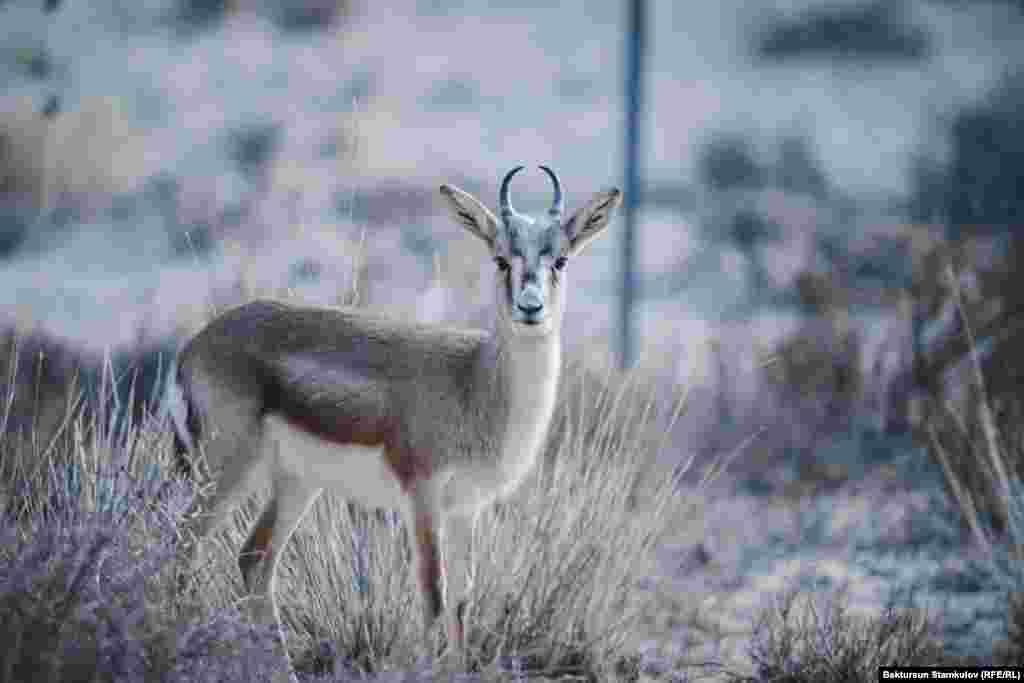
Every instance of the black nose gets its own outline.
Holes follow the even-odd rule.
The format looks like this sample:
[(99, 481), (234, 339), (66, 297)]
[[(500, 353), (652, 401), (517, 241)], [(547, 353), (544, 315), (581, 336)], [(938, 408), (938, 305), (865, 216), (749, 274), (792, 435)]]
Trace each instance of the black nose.
[(524, 304), (522, 303), (518, 304), (518, 308), (525, 314), (530, 315), (534, 315), (540, 312), (543, 308), (543, 304), (539, 303), (531, 303), (533, 302)]

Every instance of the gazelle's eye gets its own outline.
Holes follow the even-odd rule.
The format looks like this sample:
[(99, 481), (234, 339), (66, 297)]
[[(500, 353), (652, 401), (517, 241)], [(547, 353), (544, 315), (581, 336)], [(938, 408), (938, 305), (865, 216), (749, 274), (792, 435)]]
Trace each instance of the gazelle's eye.
[(504, 258), (499, 256), (495, 258), (495, 262), (501, 271), (506, 272), (510, 270), (510, 265), (508, 261)]
[(567, 257), (560, 257), (555, 260), (554, 265), (555, 269), (560, 270), (564, 269), (567, 263)]

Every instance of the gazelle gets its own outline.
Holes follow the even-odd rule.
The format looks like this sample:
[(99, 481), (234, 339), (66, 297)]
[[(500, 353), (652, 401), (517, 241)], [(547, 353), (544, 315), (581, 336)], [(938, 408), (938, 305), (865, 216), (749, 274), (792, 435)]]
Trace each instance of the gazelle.
[[(275, 572), (288, 539), (323, 489), (330, 488), (369, 507), (399, 509), (411, 531), (414, 565), (429, 628), (445, 610), (446, 569), (442, 550), (445, 522), (453, 516), (471, 517), (489, 502), (512, 491), (534, 466), (554, 410), (561, 363), (560, 327), (568, 262), (605, 228), (622, 195), (616, 188), (601, 192), (563, 222), (563, 195), (556, 173), (541, 165), (554, 187), (554, 201), (545, 215), (527, 216), (512, 209), (508, 185), (521, 166), (506, 173), (499, 192), (500, 220), (473, 196), (451, 185), (439, 187), (456, 221), (486, 244), (494, 263), (496, 319), (491, 332), (398, 321), (353, 308), (307, 308), (274, 301), (257, 301), (229, 310), (200, 331), (180, 352), (170, 398), (180, 464), (188, 471), (200, 452), (218, 481), (205, 515), (189, 514), (197, 543), (224, 521), (233, 507), (263, 481), (271, 482), (271, 496), (237, 558), (257, 621), (281, 627), (275, 596)], [(449, 646), (462, 648), (462, 604), (447, 613)]]

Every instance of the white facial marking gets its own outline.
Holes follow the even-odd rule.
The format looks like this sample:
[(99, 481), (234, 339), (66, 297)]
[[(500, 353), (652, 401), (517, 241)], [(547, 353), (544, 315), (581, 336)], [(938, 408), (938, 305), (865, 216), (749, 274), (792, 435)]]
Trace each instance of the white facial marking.
[(504, 305), (500, 315), (514, 325), (517, 334), (532, 336), (549, 334), (558, 323), (561, 311), (561, 299), (557, 284), (558, 276), (553, 273), (555, 260), (562, 254), (564, 236), (558, 219), (550, 216), (534, 217), (519, 215), (510, 219), (502, 228), (495, 246), (495, 255), (509, 263), (509, 270), (498, 272), (498, 294)]

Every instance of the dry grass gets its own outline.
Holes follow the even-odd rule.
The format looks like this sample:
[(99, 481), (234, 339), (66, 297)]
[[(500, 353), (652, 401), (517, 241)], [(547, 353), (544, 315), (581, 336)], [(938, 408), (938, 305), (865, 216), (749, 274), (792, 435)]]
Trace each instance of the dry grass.
[(1006, 533), (1016, 541), (1024, 531), (1019, 509), (1020, 475), (1019, 427), (1013, 418), (1017, 416), (1013, 410), (996, 412), (988, 398), (987, 380), (982, 370), (972, 327), (966, 315), (958, 280), (950, 268), (946, 276), (961, 314), (970, 349), (970, 383), (966, 392), (966, 400), (957, 405), (949, 401), (941, 406), (942, 411), (929, 427), (933, 454), (943, 468), (949, 488), (964, 515), (964, 519), (975, 541), (988, 552), (998, 540), (993, 534)]
[(934, 637), (935, 625), (926, 613), (911, 606), (897, 607), (893, 600), (879, 616), (873, 618), (856, 614), (849, 608), (846, 596), (839, 592), (818, 601), (793, 590), (781, 595), (775, 607), (763, 612), (756, 624), (750, 653), (756, 670), (752, 676), (734, 675), (732, 680), (748, 683), (815, 683), (822, 681), (837, 683), (859, 683), (876, 680), (879, 666), (936, 666), (946, 662), (941, 645)]
[(928, 429), (931, 440), (931, 455), (941, 464), (950, 495), (957, 503), (970, 539), (983, 555), (990, 576), (1007, 595), (1007, 637), (995, 645), (995, 656), (1004, 663), (1024, 662), (1024, 639), (1021, 634), (1024, 623), (1024, 602), (1020, 597), (1024, 588), (1024, 495), (1021, 476), (1023, 457), (1020, 424), (1021, 401), (1002, 399), (996, 404), (990, 399), (986, 377), (979, 359), (978, 344), (966, 312), (959, 282), (952, 269), (947, 269), (946, 279), (961, 315), (970, 350), (969, 381), (965, 398), (958, 404), (948, 401), (941, 405)]

